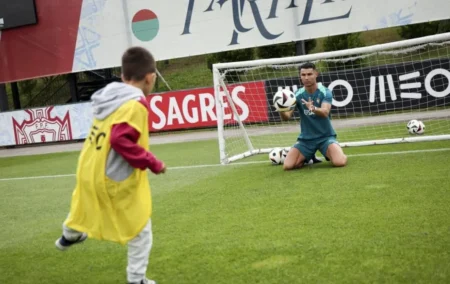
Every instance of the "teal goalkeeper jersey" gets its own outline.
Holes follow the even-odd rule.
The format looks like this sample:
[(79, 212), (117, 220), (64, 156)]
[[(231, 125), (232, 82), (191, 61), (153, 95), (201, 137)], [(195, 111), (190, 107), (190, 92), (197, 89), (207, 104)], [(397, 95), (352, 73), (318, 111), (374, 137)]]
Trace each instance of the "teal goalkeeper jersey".
[(297, 137), (301, 140), (311, 140), (323, 138), (331, 136), (336, 136), (335, 130), (332, 126), (331, 121), (331, 112), (328, 117), (321, 117), (316, 115), (312, 112), (307, 109), (305, 105), (302, 104), (302, 98), (307, 102), (310, 97), (313, 102), (315, 106), (319, 108), (323, 102), (332, 103), (332, 93), (329, 89), (325, 87), (320, 83), (318, 83), (318, 88), (314, 94), (308, 94), (305, 88), (301, 88), (295, 93), (296, 97), (296, 106), (300, 113), (300, 120), (301, 134)]

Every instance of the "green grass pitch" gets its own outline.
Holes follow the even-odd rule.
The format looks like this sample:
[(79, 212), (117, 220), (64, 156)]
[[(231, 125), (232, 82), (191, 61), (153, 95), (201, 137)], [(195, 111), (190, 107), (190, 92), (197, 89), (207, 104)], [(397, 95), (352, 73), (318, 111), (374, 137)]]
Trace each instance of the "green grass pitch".
[[(219, 166), (217, 140), (192, 143), (152, 145), (150, 149), (166, 162), (169, 168), (166, 175), (150, 176), (153, 198), (153, 226), (154, 242), (147, 276), (161, 283), (231, 283), (235, 284), (262, 283), (450, 283), (450, 141), (445, 141), (348, 148), (343, 149), (349, 156), (349, 165), (343, 168), (332, 168), (328, 162), (285, 173), (280, 166), (272, 166), (266, 155), (252, 157), (228, 166)], [(77, 152), (0, 159), (0, 283), (126, 283), (126, 246), (90, 240), (65, 252), (55, 250), (54, 241), (61, 235), (61, 224), (68, 213), (71, 194), (74, 186), (74, 176), (56, 176), (75, 173)], [(42, 177), (29, 179), (12, 179), (21, 177)]]

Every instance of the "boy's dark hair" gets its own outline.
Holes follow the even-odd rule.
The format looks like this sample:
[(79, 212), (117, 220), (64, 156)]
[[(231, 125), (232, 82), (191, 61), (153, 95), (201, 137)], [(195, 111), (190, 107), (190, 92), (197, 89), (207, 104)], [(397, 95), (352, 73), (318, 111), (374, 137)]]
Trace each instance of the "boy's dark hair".
[(311, 62), (307, 62), (300, 66), (299, 71), (302, 69), (311, 69), (316, 70), (316, 68), (315, 64)]
[(156, 72), (156, 64), (153, 56), (147, 49), (140, 47), (131, 47), (125, 51), (122, 57), (122, 73), (125, 80), (142, 81), (148, 73), (152, 73)]

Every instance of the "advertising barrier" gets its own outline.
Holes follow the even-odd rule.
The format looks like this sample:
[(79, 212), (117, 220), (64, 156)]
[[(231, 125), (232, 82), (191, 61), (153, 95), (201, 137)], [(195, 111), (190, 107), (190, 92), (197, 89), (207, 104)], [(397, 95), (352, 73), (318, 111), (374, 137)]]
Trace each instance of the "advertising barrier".
[[(67, 105), (54, 106), (0, 113), (0, 146), (18, 145), (86, 139), (93, 118), (91, 104), (87, 102)], [(217, 123), (216, 106), (213, 87), (174, 91), (146, 96), (150, 106), (149, 124), (151, 132), (185, 129), (190, 129), (210, 127), (215, 127)], [(229, 91), (241, 119), (244, 123), (249, 122), (261, 122), (268, 121), (268, 110), (263, 81), (238, 84), (229, 86)], [(225, 124), (236, 120), (229, 105), (224, 104)], [(254, 104), (253, 100), (259, 101)]]
[[(332, 114), (340, 114), (351, 115), (357, 113), (369, 114), (402, 109), (425, 108), (450, 105), (450, 59), (439, 59), (350, 70), (339, 72), (327, 72), (320, 74), (319, 81), (333, 91), (333, 103)], [(91, 102), (81, 103), (0, 113), (0, 146), (31, 144), (86, 139), (92, 119)], [(217, 123), (216, 106), (213, 87), (173, 91), (146, 96), (150, 107), (149, 124), (150, 132), (216, 127)], [(272, 106), (272, 99), (275, 92), (282, 88), (289, 88), (295, 92), (300, 86), (299, 76), (229, 85), (228, 90), (243, 124), (279, 121), (280, 117)], [(224, 116), (224, 125), (235, 123), (236, 119), (227, 99), (223, 98)]]
[[(432, 107), (450, 105), (450, 59), (437, 59), (423, 61), (372, 67), (334, 72), (325, 72), (320, 74), (317, 80), (334, 92), (331, 114), (343, 114), (347, 115), (358, 114), (382, 113), (386, 111)], [(275, 93), (282, 88), (288, 88), (294, 92), (301, 86), (299, 77), (289, 77), (287, 78), (279, 78), (265, 81), (267, 99), (270, 104)], [(275, 112), (274, 108), (270, 108), (269, 117), (271, 121), (280, 121), (280, 116)]]

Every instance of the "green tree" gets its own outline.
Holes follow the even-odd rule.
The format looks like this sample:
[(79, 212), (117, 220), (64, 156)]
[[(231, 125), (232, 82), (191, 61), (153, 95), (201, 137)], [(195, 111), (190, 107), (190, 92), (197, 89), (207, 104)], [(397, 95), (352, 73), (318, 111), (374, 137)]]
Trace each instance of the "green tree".
[(399, 35), (404, 39), (410, 39), (422, 37), (436, 34), (441, 33), (450, 32), (450, 20), (444, 20), (442, 21), (436, 21), (409, 25), (401, 26), (398, 30)]
[[(360, 33), (353, 33), (349, 34), (345, 34), (327, 37), (324, 42), (324, 51), (328, 52), (329, 51), (334, 51), (350, 49), (361, 47), (365, 45), (363, 41), (360, 37)], [(326, 66), (328, 70), (336, 70), (357, 68), (363, 66), (363, 59), (359, 58), (361, 59), (356, 59), (350, 60), (346, 62), (343, 61), (339, 62), (332, 62), (326, 61)], [(340, 58), (345, 60), (346, 57)]]
[(443, 20), (445, 21), (440, 21), (438, 28), (438, 33), (443, 33), (450, 32), (450, 20)]
[[(253, 48), (248, 48), (246, 49), (242, 49), (226, 51), (212, 54), (208, 55), (207, 60), (207, 65), (210, 70), (212, 70), (212, 65), (215, 63), (221, 63), (241, 61), (251, 60), (255, 58), (255, 53)], [(238, 72), (237, 70), (232, 72), (228, 72), (226, 76), (227, 83), (238, 82), (239, 80), (239, 76), (243, 71)]]
[[(293, 42), (271, 45), (257, 47), (256, 50), (257, 56), (262, 59), (271, 58), (283, 57), (294, 56), (296, 55), (296, 44), (297, 43)], [(317, 43), (315, 39), (310, 40), (305, 40), (305, 51), (307, 55), (315, 48)]]

